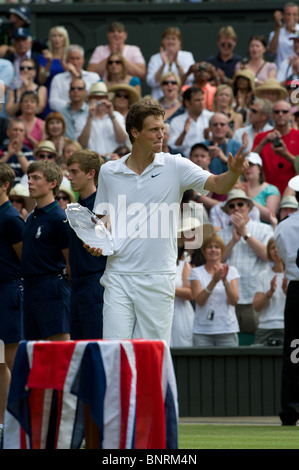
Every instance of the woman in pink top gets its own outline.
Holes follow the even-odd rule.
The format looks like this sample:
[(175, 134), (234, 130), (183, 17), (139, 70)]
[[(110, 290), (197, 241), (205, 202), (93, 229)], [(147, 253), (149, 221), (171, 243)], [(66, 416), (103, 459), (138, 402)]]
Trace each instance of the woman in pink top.
[(99, 45), (94, 51), (89, 61), (87, 68), (87, 70), (98, 73), (102, 79), (106, 78), (107, 60), (111, 53), (121, 53), (126, 62), (127, 75), (136, 76), (141, 80), (145, 80), (146, 68), (146, 64), (142, 52), (138, 46), (130, 45), (125, 44), (128, 34), (123, 24), (119, 22), (113, 22), (109, 27), (107, 35), (109, 43), (108, 45)]
[(241, 69), (246, 68), (252, 71), (255, 77), (255, 86), (258, 86), (262, 84), (269, 78), (276, 78), (277, 71), (277, 67), (275, 63), (266, 61), (264, 58), (264, 55), (267, 49), (267, 45), (265, 40), (263, 36), (256, 35), (251, 37), (249, 41), (249, 54), (250, 58), (248, 64), (243, 64), (240, 62), (236, 63), (235, 72)]
[(27, 91), (22, 94), (20, 101), (20, 105), (21, 113), (20, 118), (24, 122), (25, 128), (26, 133), (24, 141), (24, 145), (30, 149), (34, 149), (35, 145), (44, 138), (44, 121), (36, 116), (37, 111), (38, 109), (39, 101), (37, 93), (33, 91)]

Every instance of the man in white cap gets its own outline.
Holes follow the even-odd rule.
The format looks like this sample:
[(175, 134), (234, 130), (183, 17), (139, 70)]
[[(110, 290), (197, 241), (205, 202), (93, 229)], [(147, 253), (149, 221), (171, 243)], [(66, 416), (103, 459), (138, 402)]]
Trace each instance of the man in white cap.
[(119, 112), (115, 111), (111, 99), (111, 97), (104, 82), (96, 82), (90, 89), (88, 97), (89, 109), (89, 113), (84, 127), (81, 134), (77, 139), (83, 148), (88, 148), (97, 152), (101, 155), (113, 152), (120, 144), (124, 144), (127, 138), (127, 134), (125, 128), (125, 124), (124, 117)]
[(299, 205), (297, 200), (295, 196), (291, 195), (285, 195), (281, 200), (279, 208), (279, 220), (281, 221), (298, 210)]
[(68, 47), (66, 53), (66, 65), (65, 67), (66, 71), (55, 75), (52, 80), (51, 83), (49, 95), (49, 105), (52, 110), (57, 110), (69, 102), (69, 90), (71, 81), (75, 78), (82, 78), (85, 83), (87, 91), (89, 90), (92, 84), (100, 80), (100, 76), (95, 72), (90, 72), (83, 69), (85, 58), (85, 52), (82, 46), (74, 44)]
[(222, 260), (237, 268), (240, 275), (239, 284), (239, 301), (236, 307), (236, 312), (238, 319), (241, 333), (249, 333), (254, 334), (257, 327), (257, 315), (252, 306), (252, 302), (254, 297), (256, 276), (267, 263), (267, 257), (266, 246), (269, 239), (273, 234), (272, 228), (268, 225), (260, 222), (254, 221), (249, 218), (249, 213), (253, 206), (252, 199), (247, 196), (243, 190), (239, 189), (232, 189), (228, 194), (225, 204), (222, 206), (222, 210), (231, 217), (232, 224), (218, 232), (226, 245), (226, 249)]
[[(281, 405), (280, 418), (283, 425), (296, 425), (299, 418), (299, 373), (297, 348), (299, 343), (299, 318), (298, 311), (299, 289), (299, 238), (298, 234), (299, 228), (299, 209), (280, 222), (275, 231), (275, 240), (279, 256), (280, 256), (285, 264), (285, 277), (289, 280), (286, 301), (284, 316), (285, 326), (285, 332), (283, 350)], [(299, 174), (289, 181), (288, 186), (295, 192), (297, 201), (299, 202)]]

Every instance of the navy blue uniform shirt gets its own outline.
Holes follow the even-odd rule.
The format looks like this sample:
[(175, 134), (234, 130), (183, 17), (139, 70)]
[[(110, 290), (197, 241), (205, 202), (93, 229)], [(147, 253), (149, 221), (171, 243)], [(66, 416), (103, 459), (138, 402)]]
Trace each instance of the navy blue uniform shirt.
[(65, 212), (60, 207), (57, 201), (55, 201), (42, 208), (35, 208), (33, 212), (29, 215), (26, 221), (23, 237), (23, 245), (21, 263), (22, 273), (25, 278), (49, 274), (57, 274), (63, 272), (66, 266), (66, 262), (61, 250), (69, 247), (68, 225)]
[(226, 77), (229, 78), (233, 78), (233, 77), (235, 73), (235, 68), (236, 64), (243, 58), (239, 55), (235, 54), (233, 54), (232, 58), (227, 61), (223, 61), (220, 56), (220, 54), (217, 55), (213, 56), (212, 56), (206, 59), (206, 63), (207, 62), (213, 65), (216, 69), (220, 69), (224, 72)]
[(0, 206), (0, 282), (6, 282), (11, 280), (20, 279), (21, 276), (20, 261), (12, 246), (22, 241), (22, 237), (25, 226), (25, 223), (17, 210), (12, 205), (9, 200)]
[[(77, 236), (74, 230), (69, 226), (70, 238), (69, 262), (71, 270), (71, 278), (76, 278), (89, 275), (100, 272), (104, 270), (106, 266), (107, 257), (105, 256), (96, 257), (92, 255), (83, 247), (83, 243), (81, 239)], [(79, 197), (78, 203), (92, 211), (94, 206), (95, 196), (96, 198), (96, 192), (95, 192), (86, 199), (80, 199)]]

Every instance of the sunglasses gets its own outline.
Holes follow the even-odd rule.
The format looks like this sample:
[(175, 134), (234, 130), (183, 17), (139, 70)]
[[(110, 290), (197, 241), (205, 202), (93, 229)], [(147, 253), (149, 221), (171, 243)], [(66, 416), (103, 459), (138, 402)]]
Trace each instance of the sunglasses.
[(273, 110), (274, 115), (275, 114), (279, 114), (281, 113), (285, 114), (289, 113), (289, 110)]
[(167, 85), (172, 84), (173, 85), (177, 85), (177, 82), (175, 81), (164, 81), (163, 80), (162, 85)]
[(121, 92), (116, 92), (115, 97), (129, 99), (129, 95), (125, 93)]
[(73, 86), (75, 87), (70, 87), (70, 90), (73, 91), (77, 90), (80, 91), (84, 90), (84, 87), (79, 87)]
[(33, 70), (36, 68), (32, 66), (20, 66), (20, 71), (29, 70)]
[(56, 196), (56, 200), (58, 201), (61, 200), (65, 201), (69, 200), (69, 197), (67, 196)]
[(16, 198), (10, 197), (11, 204), (12, 203), (22, 203), (25, 201), (21, 198)]
[(237, 207), (242, 207), (244, 206), (244, 202), (236, 202), (238, 203), (234, 203), (228, 204), (228, 208), (230, 209), (234, 209), (237, 205)]
[(55, 159), (55, 155), (51, 154), (38, 153), (40, 154), (37, 155), (39, 159), (47, 159), (52, 160), (50, 159)]
[(250, 112), (254, 113), (254, 114), (258, 113), (258, 110), (254, 109), (255, 108), (250, 108)]
[(220, 45), (220, 47), (226, 47), (224, 46), (231, 48), (233, 47), (233, 43), (229, 42), (221, 42)]
[(121, 60), (109, 60), (108, 63), (110, 65), (115, 64), (113, 63), (117, 64), (121, 64), (122, 63)]

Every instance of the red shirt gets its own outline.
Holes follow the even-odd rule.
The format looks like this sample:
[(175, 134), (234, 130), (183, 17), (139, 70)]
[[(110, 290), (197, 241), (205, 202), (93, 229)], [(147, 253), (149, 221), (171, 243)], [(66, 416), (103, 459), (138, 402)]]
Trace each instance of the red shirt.
[[(282, 195), (290, 179), (296, 175), (296, 173), (293, 164), (273, 151), (271, 147), (273, 143), (268, 142), (263, 148), (260, 153), (263, 163), (263, 171), (266, 182), (278, 187)], [(289, 152), (295, 156), (299, 154), (299, 130), (291, 129), (289, 133), (282, 138)], [(257, 135), (254, 140), (252, 150), (258, 145), (271, 130), (270, 131), (262, 132)]]

